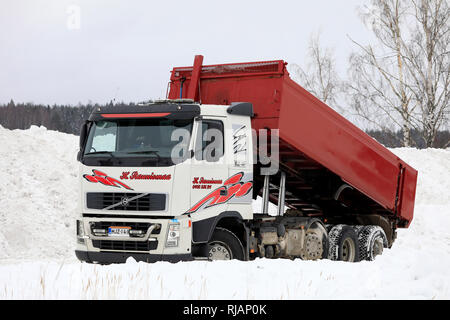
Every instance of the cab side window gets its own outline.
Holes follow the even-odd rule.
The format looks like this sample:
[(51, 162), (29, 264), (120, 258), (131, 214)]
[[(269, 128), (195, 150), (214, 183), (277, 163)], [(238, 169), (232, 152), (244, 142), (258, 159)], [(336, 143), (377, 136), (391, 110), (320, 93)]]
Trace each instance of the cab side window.
[(199, 126), (199, 131), (197, 135), (195, 153), (195, 159), (200, 161), (205, 160), (208, 162), (217, 162), (223, 156), (224, 152), (224, 129), (223, 122), (218, 120), (214, 120), (202, 119)]

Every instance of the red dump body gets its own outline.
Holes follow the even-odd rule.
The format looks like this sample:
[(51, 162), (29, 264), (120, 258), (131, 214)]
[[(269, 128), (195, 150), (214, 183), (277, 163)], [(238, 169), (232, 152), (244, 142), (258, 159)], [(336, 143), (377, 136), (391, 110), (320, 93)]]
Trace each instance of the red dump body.
[(398, 218), (397, 227), (408, 227), (412, 221), (418, 172), (361, 130), (289, 78), (285, 61), (272, 61), (202, 66), (203, 56), (196, 56), (193, 67), (173, 68), (168, 99), (190, 98), (203, 104), (229, 105), (233, 102), (252, 102), (255, 114), (252, 123), (254, 129), (279, 129), (281, 161), (289, 162), (289, 168), (307, 170), (322, 166), (339, 176), (344, 181)]

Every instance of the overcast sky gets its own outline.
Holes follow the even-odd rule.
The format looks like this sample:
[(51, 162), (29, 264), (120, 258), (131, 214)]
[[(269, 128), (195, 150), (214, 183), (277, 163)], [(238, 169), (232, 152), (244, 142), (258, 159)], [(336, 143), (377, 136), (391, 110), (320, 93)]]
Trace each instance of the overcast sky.
[(357, 7), (364, 4), (364, 0), (321, 0), (259, 1), (169, 0), (164, 1), (110, 0), (0, 0), (0, 104), (9, 101), (51, 104), (72, 104), (92, 102), (104, 103), (114, 99), (118, 101), (135, 102), (164, 97), (171, 70), (174, 66), (192, 65), (195, 53), (204, 55), (204, 64), (210, 64), (283, 59), (290, 63), (304, 64), (310, 34), (321, 30), (322, 45), (334, 47), (339, 73), (346, 73), (348, 55), (355, 49), (347, 36), (364, 43), (373, 38), (359, 18)]

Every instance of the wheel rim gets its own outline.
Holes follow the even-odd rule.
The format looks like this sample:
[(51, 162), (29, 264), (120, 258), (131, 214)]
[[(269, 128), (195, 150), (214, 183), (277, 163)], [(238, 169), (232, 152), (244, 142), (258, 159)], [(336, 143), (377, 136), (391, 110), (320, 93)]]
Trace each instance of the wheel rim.
[(212, 261), (227, 260), (231, 260), (232, 258), (232, 253), (230, 249), (225, 243), (221, 242), (214, 242), (209, 244), (208, 257), (208, 259)]
[(355, 243), (350, 238), (346, 238), (343, 243), (342, 248), (342, 261), (346, 261), (353, 262), (355, 259)]
[(323, 249), (322, 242), (319, 238), (315, 233), (312, 232), (306, 235), (305, 248), (305, 253), (303, 257), (303, 259), (308, 260), (315, 260), (321, 257), (323, 253)]
[(373, 258), (377, 256), (382, 254), (384, 245), (383, 244), (383, 239), (379, 238), (376, 238), (373, 244), (372, 251), (372, 256)]

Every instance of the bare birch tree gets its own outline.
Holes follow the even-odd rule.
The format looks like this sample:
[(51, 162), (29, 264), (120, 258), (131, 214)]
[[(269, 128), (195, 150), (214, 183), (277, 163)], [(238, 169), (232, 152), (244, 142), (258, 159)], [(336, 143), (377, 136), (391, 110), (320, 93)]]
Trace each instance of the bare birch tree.
[(346, 86), (347, 96), (353, 109), (357, 115), (363, 118), (373, 126), (388, 131), (394, 131), (394, 126), (402, 129), (403, 137), (403, 146), (410, 146), (411, 142), (410, 132), (413, 126), (413, 115), (415, 107), (411, 102), (412, 96), (405, 79), (406, 68), (404, 58), (403, 22), (407, 17), (408, 3), (401, 0), (371, 0), (370, 5), (365, 7), (362, 16), (363, 20), (368, 24), (378, 41), (378, 46), (360, 44), (352, 40), (359, 48), (359, 53), (353, 53), (350, 58), (349, 75), (350, 79)]
[(433, 146), (438, 130), (448, 123), (450, 110), (450, 79), (449, 48), (450, 38), (449, 21), (450, 13), (448, 0), (414, 0), (410, 1), (394, 0), (370, 0), (370, 4), (364, 7), (363, 19), (370, 27), (379, 42), (375, 45), (362, 45), (352, 40), (360, 51), (351, 55), (349, 72), (350, 78), (347, 87), (352, 106), (356, 113), (374, 126), (385, 130), (401, 128), (403, 135), (403, 146), (410, 146), (411, 140), (410, 129), (415, 128), (423, 133), (423, 138), (427, 147)]
[(296, 64), (292, 64), (291, 68), (294, 72), (294, 79), (303, 87), (310, 92), (320, 100), (334, 108), (337, 108), (337, 97), (339, 93), (341, 81), (336, 70), (336, 66), (333, 49), (329, 48), (322, 48), (320, 41), (320, 33), (311, 35), (308, 48), (306, 68), (302, 68)]
[(450, 117), (450, 29), (449, 21), (450, 11), (448, 0), (412, 0), (413, 9), (412, 13), (415, 23), (410, 42), (405, 45), (405, 53), (404, 58), (410, 74), (410, 87), (415, 103), (420, 107), (420, 115), (415, 118), (423, 134), (423, 138), (427, 147), (432, 147), (438, 131), (442, 126), (447, 124), (447, 130)]

